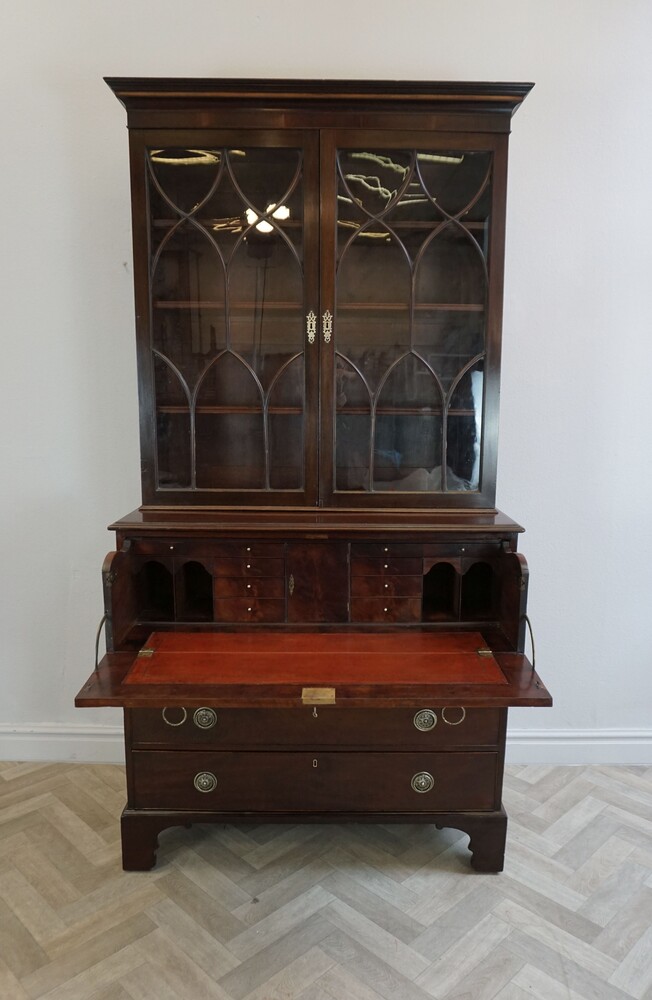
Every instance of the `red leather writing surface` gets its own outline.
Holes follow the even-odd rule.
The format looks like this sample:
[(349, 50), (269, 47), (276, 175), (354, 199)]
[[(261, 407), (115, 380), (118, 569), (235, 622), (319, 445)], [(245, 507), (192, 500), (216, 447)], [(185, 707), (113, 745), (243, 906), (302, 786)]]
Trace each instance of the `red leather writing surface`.
[(210, 684), (229, 685), (300, 684), (306, 686), (336, 686), (342, 684), (417, 684), (422, 683), (507, 684), (506, 678), (492, 655), (481, 655), (478, 650), (487, 648), (480, 633), (401, 634), (397, 633), (297, 633), (267, 632), (245, 633), (171, 633), (153, 633), (146, 646), (153, 653), (138, 656), (125, 679), (125, 684)]

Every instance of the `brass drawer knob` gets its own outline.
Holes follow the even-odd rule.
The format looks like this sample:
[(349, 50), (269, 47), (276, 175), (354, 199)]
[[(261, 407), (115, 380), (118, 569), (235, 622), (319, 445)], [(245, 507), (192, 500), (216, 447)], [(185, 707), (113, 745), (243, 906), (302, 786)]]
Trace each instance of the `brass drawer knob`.
[(205, 730), (213, 728), (217, 722), (217, 714), (213, 709), (206, 707), (201, 707), (194, 712), (193, 719), (194, 724), (199, 728)]
[(414, 717), (413, 722), (416, 729), (420, 731), (425, 732), (432, 730), (435, 726), (437, 722), (437, 717), (434, 711), (430, 709), (424, 709), (417, 712)]
[(163, 721), (170, 727), (177, 727), (183, 725), (187, 718), (187, 712), (185, 708), (181, 707), (181, 718), (177, 721), (172, 721), (168, 718), (166, 713), (170, 711), (169, 707), (163, 708), (161, 713)]
[(211, 772), (205, 771), (203, 772), (199, 772), (195, 775), (193, 783), (196, 790), (202, 793), (209, 793), (215, 790), (217, 786), (217, 777)]
[(411, 781), (411, 786), (414, 791), (418, 793), (428, 793), (434, 786), (434, 780), (432, 775), (424, 771), (415, 774)]

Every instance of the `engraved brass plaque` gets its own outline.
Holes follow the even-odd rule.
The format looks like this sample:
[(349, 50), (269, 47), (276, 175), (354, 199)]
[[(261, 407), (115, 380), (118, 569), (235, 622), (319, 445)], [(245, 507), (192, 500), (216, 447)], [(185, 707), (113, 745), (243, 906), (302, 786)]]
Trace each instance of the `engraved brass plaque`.
[(302, 702), (306, 705), (314, 705), (335, 704), (336, 700), (336, 689), (333, 687), (304, 687), (302, 690)]

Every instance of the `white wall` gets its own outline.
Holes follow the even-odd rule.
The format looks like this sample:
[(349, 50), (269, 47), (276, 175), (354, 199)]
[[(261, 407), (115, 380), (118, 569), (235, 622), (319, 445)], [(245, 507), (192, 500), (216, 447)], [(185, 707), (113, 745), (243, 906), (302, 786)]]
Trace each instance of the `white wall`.
[(101, 80), (103, 75), (355, 77), (535, 81), (537, 85), (514, 120), (510, 174), (499, 506), (529, 529), (521, 544), (531, 567), (531, 615), (536, 627), (538, 667), (555, 696), (554, 710), (513, 712), (511, 759), (651, 761), (652, 751), (649, 617), (652, 613), (652, 536), (646, 496), (652, 487), (650, 297), (652, 282), (652, 99), (652, 6), (644, 0), (410, 0), (406, 2), (335, 0), (321, 6), (297, 0), (241, 0), (237, 3), (165, 0), (27, 0), (2, 7), (0, 30), (3, 84), (1, 174), (1, 430), (0, 757), (115, 759), (120, 753), (118, 712), (73, 710), (73, 696), (92, 667), (95, 628), (101, 614), (100, 564), (112, 541), (103, 526), (140, 502), (125, 113)]

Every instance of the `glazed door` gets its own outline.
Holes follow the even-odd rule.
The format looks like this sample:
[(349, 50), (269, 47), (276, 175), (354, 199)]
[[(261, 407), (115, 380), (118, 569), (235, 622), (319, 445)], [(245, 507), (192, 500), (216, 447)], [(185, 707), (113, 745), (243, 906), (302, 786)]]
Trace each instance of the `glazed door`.
[(505, 137), (422, 133), (358, 133), (329, 131), (322, 134), (321, 161), (322, 205), (322, 426), (321, 478), (323, 503), (350, 506), (490, 506), (494, 505), (502, 275), (504, 195), (506, 163)]
[(144, 501), (157, 504), (314, 504), (317, 496), (317, 403), (318, 357), (314, 334), (318, 309), (318, 141), (316, 132), (244, 132), (136, 132), (131, 134), (135, 217), (135, 245)]

